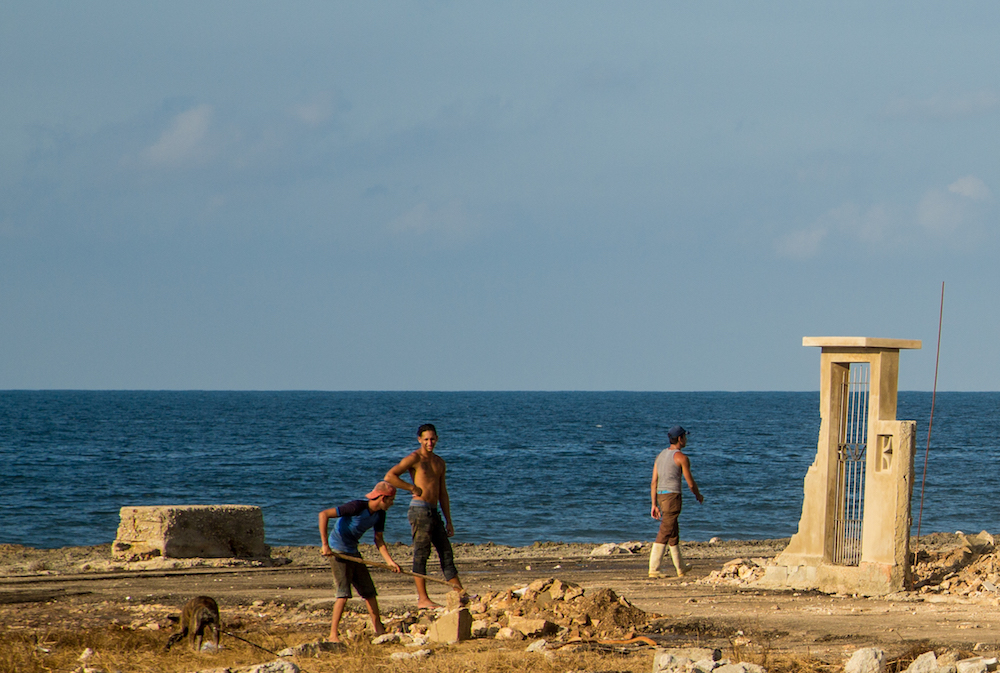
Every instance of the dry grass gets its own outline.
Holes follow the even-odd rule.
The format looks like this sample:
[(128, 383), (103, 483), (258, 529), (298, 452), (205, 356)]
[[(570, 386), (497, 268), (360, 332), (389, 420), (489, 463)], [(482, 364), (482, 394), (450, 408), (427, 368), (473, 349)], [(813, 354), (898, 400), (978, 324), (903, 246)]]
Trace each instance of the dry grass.
[[(274, 656), (233, 638), (223, 636), (223, 649), (215, 653), (194, 653), (183, 643), (164, 653), (164, 633), (110, 627), (105, 629), (82, 631), (53, 631), (40, 636), (12, 634), (0, 642), (0, 673), (38, 673), (69, 672), (80, 667), (80, 654), (89, 647), (94, 653), (86, 665), (108, 672), (139, 673), (182, 673), (226, 667), (235, 668), (274, 660)], [(399, 645), (373, 646), (366, 636), (346, 641), (342, 652), (294, 660), (305, 673), (388, 673), (392, 672), (435, 673), (564, 673), (575, 671), (591, 673), (649, 673), (654, 653), (649, 648), (628, 654), (587, 651), (545, 654), (524, 652), (527, 643), (504, 644), (497, 641), (473, 641), (449, 646), (435, 645), (430, 658), (413, 660), (391, 660), (391, 653), (413, 650)], [(239, 634), (249, 641), (275, 652), (288, 646), (316, 640), (316, 633), (290, 633), (277, 635), (261, 631)]]

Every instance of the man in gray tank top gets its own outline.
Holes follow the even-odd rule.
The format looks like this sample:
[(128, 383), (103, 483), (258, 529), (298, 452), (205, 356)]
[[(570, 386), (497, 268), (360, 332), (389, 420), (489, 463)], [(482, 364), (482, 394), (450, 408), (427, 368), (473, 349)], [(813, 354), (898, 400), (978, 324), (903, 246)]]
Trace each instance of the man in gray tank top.
[(700, 504), (704, 499), (691, 473), (689, 459), (682, 451), (686, 445), (687, 431), (680, 426), (675, 426), (668, 431), (670, 446), (659, 454), (654, 463), (651, 485), (651, 517), (660, 521), (660, 527), (652, 549), (649, 564), (649, 577), (656, 578), (667, 577), (660, 569), (664, 554), (668, 546), (678, 578), (686, 573), (692, 568), (683, 562), (679, 545), (679, 527), (678, 520), (681, 509), (681, 475), (686, 481), (689, 488)]

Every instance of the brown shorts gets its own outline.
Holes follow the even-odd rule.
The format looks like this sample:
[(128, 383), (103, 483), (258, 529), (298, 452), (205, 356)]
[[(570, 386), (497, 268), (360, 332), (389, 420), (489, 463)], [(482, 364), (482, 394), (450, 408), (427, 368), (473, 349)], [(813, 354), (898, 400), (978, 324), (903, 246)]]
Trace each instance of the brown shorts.
[(679, 545), (679, 524), (678, 520), (682, 505), (681, 493), (669, 493), (667, 494), (657, 494), (657, 504), (661, 514), (661, 524), (655, 542), (672, 546)]
[(336, 593), (336, 598), (352, 598), (351, 587), (353, 586), (357, 591), (359, 596), (364, 599), (374, 598), (377, 593), (368, 569), (364, 564), (348, 561), (333, 557), (331, 561), (334, 578), (334, 586)]

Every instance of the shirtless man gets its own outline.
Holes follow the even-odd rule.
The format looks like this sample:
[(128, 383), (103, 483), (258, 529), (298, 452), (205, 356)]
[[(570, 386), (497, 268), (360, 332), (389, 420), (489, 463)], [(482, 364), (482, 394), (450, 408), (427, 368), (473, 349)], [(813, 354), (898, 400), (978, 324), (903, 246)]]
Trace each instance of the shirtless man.
[[(425, 576), (432, 544), (437, 551), (444, 578), (458, 590), (463, 590), (455, 565), (449, 537), (454, 535), (445, 476), (446, 468), (445, 461), (433, 452), (438, 439), (435, 427), (429, 424), (419, 426), (418, 433), (419, 449), (409, 454), (385, 475), (384, 480), (399, 489), (410, 491), (413, 495), (408, 512), (408, 519), (411, 525), (413, 544), (413, 572)], [(422, 577), (414, 577), (418, 597), (418, 608), (441, 607), (429, 598), (426, 588), (426, 580)], [(400, 479), (402, 474), (409, 472), (412, 484)]]
[(678, 519), (681, 511), (681, 475), (685, 480), (689, 488), (700, 504), (704, 499), (691, 473), (689, 457), (682, 452), (687, 444), (686, 438), (687, 434), (686, 430), (680, 426), (675, 426), (668, 431), (670, 447), (660, 453), (654, 463), (651, 484), (651, 517), (661, 521), (658, 533), (652, 548), (649, 564), (649, 578), (667, 577), (659, 568), (667, 545), (678, 577), (685, 575), (691, 568), (684, 561), (680, 552)]

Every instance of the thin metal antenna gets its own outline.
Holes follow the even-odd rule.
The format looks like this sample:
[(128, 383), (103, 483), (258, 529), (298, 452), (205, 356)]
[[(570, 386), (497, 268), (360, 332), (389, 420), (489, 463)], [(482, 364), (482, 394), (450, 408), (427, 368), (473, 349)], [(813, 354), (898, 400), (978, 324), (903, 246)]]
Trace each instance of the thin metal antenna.
[(944, 297), (945, 284), (943, 280), (941, 288), (941, 296), (939, 318), (939, 325), (937, 345), (937, 349), (931, 407), (928, 428), (923, 473), (921, 484), (917, 532), (917, 536), (914, 553), (914, 563), (916, 563), (917, 556), (919, 549), (919, 541), (921, 529), (924, 494), (933, 421), (936, 398), (936, 389), (937, 385), (943, 315)]

